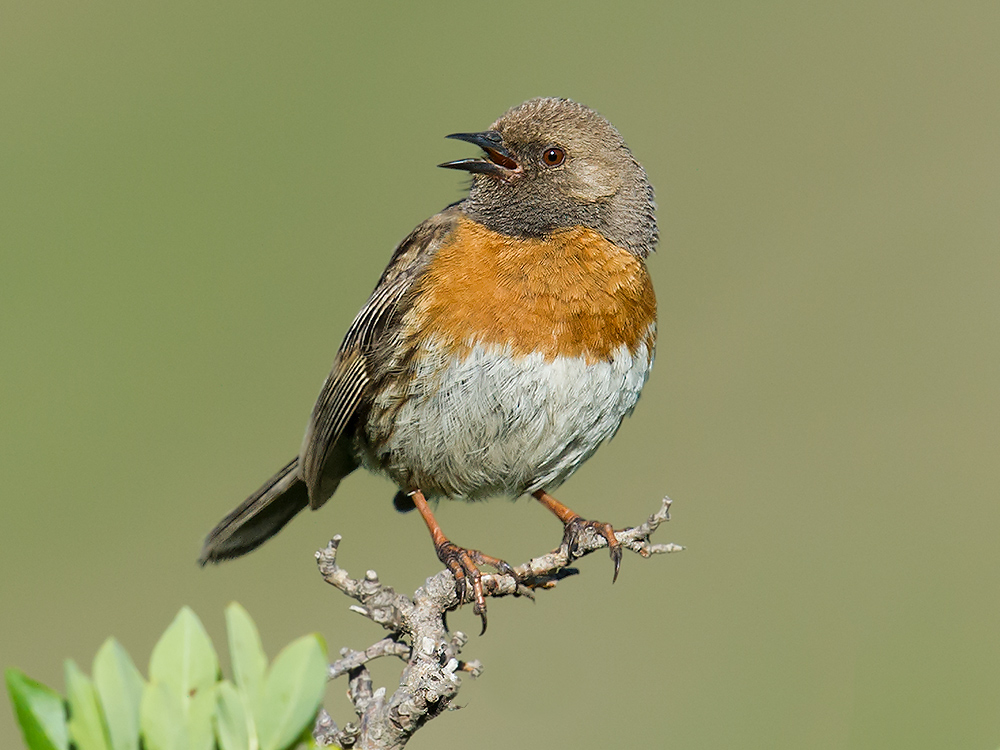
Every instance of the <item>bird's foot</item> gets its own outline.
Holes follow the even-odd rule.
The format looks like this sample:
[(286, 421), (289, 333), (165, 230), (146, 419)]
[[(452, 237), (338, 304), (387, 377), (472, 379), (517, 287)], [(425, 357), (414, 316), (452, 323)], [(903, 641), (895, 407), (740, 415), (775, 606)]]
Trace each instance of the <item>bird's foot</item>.
[(611, 524), (592, 520), (588, 520), (576, 515), (565, 523), (564, 528), (563, 543), (566, 547), (568, 556), (570, 562), (577, 557), (580, 543), (590, 531), (602, 537), (607, 541), (611, 558), (614, 564), (613, 582), (617, 580), (622, 556), (622, 548), (620, 543), (617, 539)]
[(437, 556), (441, 562), (445, 564), (455, 579), (456, 594), (460, 603), (470, 600), (474, 602), (474, 613), (480, 616), (482, 623), (481, 634), (485, 633), (487, 626), (486, 603), (479, 566), (488, 565), (496, 569), (499, 573), (516, 577), (514, 570), (508, 563), (498, 558), (486, 555), (479, 551), (460, 547), (446, 540), (436, 545)]

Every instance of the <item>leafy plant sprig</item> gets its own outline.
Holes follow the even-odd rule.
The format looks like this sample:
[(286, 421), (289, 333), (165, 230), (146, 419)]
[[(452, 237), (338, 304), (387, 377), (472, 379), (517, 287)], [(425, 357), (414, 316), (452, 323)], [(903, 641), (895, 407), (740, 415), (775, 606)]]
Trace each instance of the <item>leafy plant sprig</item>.
[(217, 653), (200, 620), (189, 607), (183, 607), (152, 650), (148, 680), (144, 679), (123, 647), (111, 637), (102, 645), (94, 660), (91, 679), (70, 659), (65, 666), (66, 698), (14, 668), (6, 670), (6, 684), (28, 750), (286, 750), (303, 742), (315, 748), (310, 733), (324, 694), (328, 672), (325, 642), (316, 634), (301, 637), (284, 648), (269, 667), (259, 634), (247, 611), (234, 602), (225, 610), (233, 680), (222, 679)]

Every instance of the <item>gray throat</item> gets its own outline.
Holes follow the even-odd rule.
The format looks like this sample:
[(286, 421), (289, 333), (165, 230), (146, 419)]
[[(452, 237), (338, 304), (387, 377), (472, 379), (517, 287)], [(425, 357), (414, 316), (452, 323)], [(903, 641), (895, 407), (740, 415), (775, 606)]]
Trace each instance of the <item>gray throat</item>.
[(646, 179), (631, 181), (611, 197), (591, 202), (569, 201), (564, 200), (556, 204), (546, 201), (539, 195), (521, 194), (517, 200), (511, 200), (509, 195), (499, 195), (502, 188), (490, 177), (476, 177), (468, 198), (460, 204), (466, 215), (493, 230), (505, 235), (517, 237), (543, 237), (561, 229), (582, 226), (591, 228), (616, 245), (643, 259), (654, 251), (659, 237), (653, 188)]

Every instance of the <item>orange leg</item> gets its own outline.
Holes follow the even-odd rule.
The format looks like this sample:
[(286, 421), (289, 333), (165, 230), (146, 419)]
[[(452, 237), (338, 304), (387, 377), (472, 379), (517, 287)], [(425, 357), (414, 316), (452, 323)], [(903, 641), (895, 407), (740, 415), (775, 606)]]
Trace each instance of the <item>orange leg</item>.
[(460, 603), (469, 598), (474, 599), (474, 612), (480, 616), (482, 621), (481, 634), (486, 632), (487, 622), (485, 597), (478, 565), (490, 565), (503, 574), (514, 575), (513, 568), (503, 560), (486, 555), (479, 551), (459, 547), (448, 540), (430, 509), (422, 491), (417, 490), (407, 493), (425, 522), (430, 533), (439, 560), (448, 567), (455, 579), (456, 585), (456, 593)]
[(614, 571), (613, 582), (617, 580), (622, 554), (621, 546), (616, 537), (612, 526), (608, 523), (586, 520), (551, 496), (543, 490), (538, 490), (531, 494), (537, 500), (557, 517), (564, 525), (564, 536), (563, 541), (567, 546), (570, 559), (574, 557), (578, 545), (578, 541), (585, 530), (590, 529), (602, 536), (607, 540), (611, 557), (614, 563)]

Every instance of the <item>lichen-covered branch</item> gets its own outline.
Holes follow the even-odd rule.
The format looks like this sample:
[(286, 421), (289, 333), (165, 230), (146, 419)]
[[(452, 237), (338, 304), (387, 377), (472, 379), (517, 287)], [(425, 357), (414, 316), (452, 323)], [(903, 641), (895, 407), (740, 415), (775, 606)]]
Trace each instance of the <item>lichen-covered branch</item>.
[[(336, 556), (341, 537), (337, 536), (315, 556), (324, 579), (358, 603), (349, 608), (393, 633), (363, 651), (341, 650), (340, 659), (330, 666), (330, 680), (346, 674), (349, 678), (349, 695), (358, 718), (340, 729), (325, 711), (321, 711), (313, 734), (318, 744), (365, 750), (390, 750), (403, 747), (421, 726), (447, 709), (460, 689), (459, 671), (478, 676), (483, 666), (477, 661), (464, 661), (459, 658), (467, 638), (462, 632), (448, 633), (445, 614), (460, 605), (453, 576), (446, 569), (431, 577), (410, 596), (396, 593), (392, 588), (381, 583), (375, 571), (369, 570), (363, 579), (355, 579), (337, 565)], [(564, 543), (555, 550), (514, 567), (514, 574), (482, 574), (483, 590), (488, 597), (532, 596), (534, 590), (552, 588), (558, 581), (578, 571), (568, 567), (571, 562), (609, 545), (608, 540), (590, 529), (575, 540), (572, 551)], [(660, 508), (641, 525), (614, 532), (621, 546), (645, 557), (684, 549), (676, 544), (653, 544), (649, 537), (669, 517), (670, 499), (665, 497)], [(374, 690), (366, 663), (382, 656), (396, 656), (406, 662), (398, 687), (390, 696), (384, 687)]]

